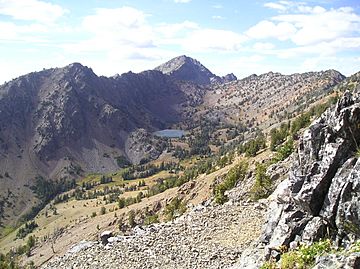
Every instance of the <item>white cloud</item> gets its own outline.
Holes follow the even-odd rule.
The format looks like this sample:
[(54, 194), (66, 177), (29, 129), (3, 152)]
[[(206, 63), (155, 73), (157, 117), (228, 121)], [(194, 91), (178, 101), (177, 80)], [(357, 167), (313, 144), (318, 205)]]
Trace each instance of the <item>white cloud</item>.
[(265, 7), (272, 9), (278, 10), (279, 11), (285, 11), (289, 8), (288, 7), (284, 5), (279, 3), (269, 2), (267, 3), (265, 3), (264, 6)]
[(277, 24), (271, 21), (265, 20), (263, 20), (258, 23), (246, 31), (246, 34), (250, 37), (256, 39), (276, 38), (280, 40), (286, 40), (290, 38), (295, 32), (296, 34), (296, 29), (294, 25), (288, 22), (281, 22)]
[(200, 29), (190, 32), (182, 41), (182, 47), (192, 52), (218, 51), (236, 51), (240, 49), (242, 44), (248, 39), (244, 36), (234, 32), (225, 30), (209, 29)]
[(153, 46), (153, 32), (151, 27), (146, 22), (146, 16), (142, 11), (129, 7), (121, 7), (123, 8), (109, 9), (96, 9), (95, 15), (90, 15), (84, 18), (82, 24), (83, 30), (94, 35), (93, 37), (86, 41), (91, 44), (96, 51), (96, 48), (100, 50), (118, 46), (130, 45), (136, 48), (150, 47)]
[[(165, 39), (172, 38), (176, 37), (180, 35), (181, 36), (185, 35), (188, 31), (192, 31), (198, 29), (200, 29), (200, 27), (197, 23), (189, 21), (183, 21), (185, 22), (170, 24), (161, 24), (157, 26), (155, 30)], [(164, 40), (163, 40), (160, 43), (164, 44), (169, 42), (164, 42)]]
[[(186, 21), (180, 23), (168, 24), (150, 24), (147, 19), (148, 15), (141, 11), (130, 7), (124, 7), (113, 9), (96, 9), (94, 14), (85, 17), (82, 22), (81, 27), (81, 31), (90, 35), (87, 39), (76, 42), (59, 45), (69, 53), (83, 55), (93, 52), (101, 53), (106, 58), (115, 58), (123, 62), (130, 60), (142, 61), (162, 58), (166, 55), (180, 54), (182, 53), (193, 54), (194, 52), (223, 51), (235, 51), (240, 49), (241, 45), (247, 38), (243, 35), (230, 31), (218, 29), (204, 28), (194, 22)], [(170, 49), (170, 47), (176, 47), (176, 50)]]
[(313, 44), (305, 46), (299, 46), (282, 49), (266, 49), (256, 51), (259, 53), (276, 56), (280, 59), (297, 59), (300, 57), (304, 58), (309, 57), (335, 57), (339, 53), (349, 50), (360, 50), (360, 37), (344, 37), (328, 42), (321, 42), (317, 44)]
[(267, 42), (257, 42), (253, 45), (253, 49), (257, 51), (263, 52), (269, 50), (271, 50), (275, 48), (275, 45), (271, 43)]
[(347, 76), (351, 75), (359, 71), (357, 68), (360, 63), (360, 57), (348, 57), (326, 56), (319, 56), (317, 57), (313, 57), (304, 59), (302, 63), (300, 63), (299, 70), (300, 72), (317, 71), (323, 70), (334, 69), (340, 71)]
[(48, 31), (47, 27), (41, 24), (35, 23), (27, 25), (18, 25), (11, 22), (0, 22), (0, 43), (22, 42), (33, 43), (44, 43), (48, 42), (44, 36)]
[(282, 23), (287, 23), (292, 25), (298, 29), (298, 30), (291, 35), (291, 40), (297, 45), (306, 45), (313, 44), (324, 41), (330, 41), (342, 37), (347, 37), (359, 29), (360, 25), (360, 16), (354, 13), (351, 8), (345, 8), (326, 10), (320, 7), (315, 7), (307, 9), (308, 14), (297, 14), (281, 15), (271, 18), (275, 21)]
[(58, 5), (47, 2), (36, 0), (0, 0), (0, 14), (12, 17), (13, 19), (20, 20), (35, 21), (43, 23), (50, 23), (55, 21), (65, 14), (67, 10)]
[(212, 19), (217, 20), (221, 20), (226, 19), (222, 16), (218, 15), (214, 15), (213, 14)]
[[(253, 39), (264, 39), (275, 38), (281, 41), (291, 40), (296, 46), (306, 46), (320, 44), (324, 42), (330, 42), (343, 38), (355, 37), (359, 36), (360, 22), (360, 16), (356, 14), (351, 7), (344, 7), (336, 9), (331, 9), (327, 10), (320, 6), (310, 6), (300, 2), (280, 1), (275, 3), (275, 2), (266, 3), (265, 6), (281, 10), (283, 14), (272, 17), (266, 20), (261, 21), (247, 30), (246, 35)], [(333, 46), (321, 44), (321, 47), (325, 48), (326, 52), (332, 51), (333, 54), (336, 51)]]
[(175, 3), (188, 3), (192, 1), (193, 0), (174, 0)]

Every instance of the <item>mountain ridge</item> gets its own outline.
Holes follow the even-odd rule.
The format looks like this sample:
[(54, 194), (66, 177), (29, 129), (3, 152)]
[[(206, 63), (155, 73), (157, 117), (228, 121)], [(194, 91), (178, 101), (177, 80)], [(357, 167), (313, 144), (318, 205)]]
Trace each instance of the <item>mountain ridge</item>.
[[(27, 187), (32, 185), (36, 177), (40, 175), (47, 179), (78, 178), (88, 173), (99, 172), (113, 172), (119, 169), (117, 158), (123, 156), (135, 164), (143, 160), (157, 158), (165, 149), (160, 146), (161, 150), (155, 146), (162, 143), (157, 139), (151, 139), (144, 143), (135, 138), (140, 137), (148, 137), (148, 134), (138, 133), (137, 129), (143, 129), (148, 133), (173, 126), (194, 130), (208, 120), (227, 127), (229, 117), (225, 113), (232, 113), (228, 107), (232, 103), (241, 104), (235, 99), (227, 100), (216, 93), (217, 89), (224, 87), (224, 96), (233, 92), (242, 92), (234, 86), (243, 80), (237, 80), (224, 84), (197, 85), (193, 80), (187, 81), (178, 80), (157, 70), (149, 70), (138, 73), (129, 72), (113, 77), (97, 76), (92, 69), (79, 63), (73, 63), (61, 68), (54, 68), (28, 74), (15, 79), (0, 86), (0, 147), (2, 151), (0, 156), (1, 180), (1, 188), (20, 188), (15, 191), (17, 205), (13, 215), (18, 217), (34, 203), (24, 203), (25, 199), (33, 201), (34, 193)], [(131, 145), (132, 149), (138, 149), (137, 154), (129, 154), (126, 150), (126, 145)], [(265, 76), (260, 75), (252, 78), (259, 79), (259, 84), (266, 84)], [(203, 110), (208, 105), (214, 110), (218, 101), (220, 106), (219, 111)], [(246, 85), (253, 88), (252, 92), (261, 91), (262, 87)], [(249, 96), (246, 104), (250, 106), (255, 99)], [(279, 90), (278, 99), (282, 97), (285, 84)], [(325, 86), (333, 85), (330, 78)], [(234, 122), (244, 120), (239, 116)], [(236, 126), (229, 129), (236, 132)], [(212, 139), (217, 140), (215, 132)], [(216, 121), (212, 120), (216, 112)], [(193, 62), (201, 64), (195, 60), (190, 60)], [(299, 75), (300, 82), (303, 77)]]

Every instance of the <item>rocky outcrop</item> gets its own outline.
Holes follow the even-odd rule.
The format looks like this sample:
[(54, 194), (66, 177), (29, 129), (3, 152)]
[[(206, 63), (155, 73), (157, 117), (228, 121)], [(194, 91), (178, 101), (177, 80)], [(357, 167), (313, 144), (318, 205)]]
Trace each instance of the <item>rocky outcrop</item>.
[[(334, 108), (328, 110), (306, 130), (299, 142), (298, 151), (293, 154), (293, 166), (290, 171), (288, 178), (279, 185), (271, 197), (271, 202), (268, 215), (268, 219), (258, 246), (255, 252), (265, 248), (265, 258), (278, 258), (281, 246), (292, 247), (298, 243), (310, 243), (316, 241), (325, 236), (329, 236), (340, 245), (345, 247), (360, 237), (360, 159), (357, 152), (359, 148), (360, 138), (360, 100), (358, 96), (359, 89), (352, 94), (347, 91)], [(243, 263), (239, 268), (255, 268), (252, 262)], [(257, 259), (256, 266), (260, 265), (262, 259)]]
[(326, 255), (322, 256), (317, 259), (313, 268), (314, 269), (354, 269), (360, 268), (360, 253), (358, 252), (356, 253), (352, 253), (348, 255), (338, 255), (334, 254)]
[(154, 136), (148, 132), (144, 129), (138, 129), (132, 132), (131, 132), (125, 143), (125, 150), (126, 154), (133, 164), (141, 164), (153, 160), (157, 159), (160, 155), (167, 147), (167, 142), (160, 137)]

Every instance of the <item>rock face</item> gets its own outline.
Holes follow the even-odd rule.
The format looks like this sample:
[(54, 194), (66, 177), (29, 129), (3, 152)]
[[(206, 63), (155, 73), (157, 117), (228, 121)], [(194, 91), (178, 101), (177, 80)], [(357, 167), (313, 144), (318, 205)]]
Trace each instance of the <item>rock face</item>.
[(204, 85), (208, 85), (212, 83), (223, 83), (232, 81), (237, 79), (234, 74), (229, 74), (223, 77), (219, 77), (215, 75), (199, 62), (196, 60), (184, 55), (176, 57), (165, 63), (155, 68), (157, 70), (174, 78), (178, 80), (191, 81), (197, 84)]
[(150, 134), (144, 129), (137, 129), (129, 135), (126, 141), (125, 146), (125, 150), (126, 154), (133, 164), (137, 164), (141, 163), (145, 161), (153, 160), (159, 157), (159, 156), (166, 148), (166, 142), (161, 140), (161, 138), (154, 136)]
[[(300, 141), (298, 151), (293, 154), (293, 166), (290, 171), (288, 178), (280, 184), (272, 196), (267, 223), (260, 240), (260, 244), (257, 250), (261, 249), (261, 244), (266, 246), (265, 257), (277, 257), (279, 247), (283, 245), (290, 247), (298, 242), (314, 242), (327, 235), (344, 247), (360, 237), (360, 159), (357, 153), (360, 140), (360, 109), (359, 88), (353, 94), (346, 92), (335, 108), (328, 110), (306, 130)], [(255, 268), (248, 262), (240, 266), (240, 268)]]

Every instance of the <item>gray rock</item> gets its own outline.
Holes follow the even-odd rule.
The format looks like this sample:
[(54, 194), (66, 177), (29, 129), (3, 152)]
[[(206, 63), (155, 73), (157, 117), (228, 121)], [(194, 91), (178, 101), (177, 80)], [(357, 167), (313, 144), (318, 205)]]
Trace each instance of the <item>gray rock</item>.
[(306, 225), (302, 234), (302, 241), (308, 243), (313, 243), (314, 239), (323, 238), (326, 234), (326, 223), (321, 217), (317, 216), (313, 218), (306, 224)]
[(336, 254), (327, 255), (319, 257), (316, 261), (316, 263), (313, 269), (356, 269), (360, 268), (360, 253), (353, 253), (347, 256), (343, 255), (334, 255)]
[(103, 245), (107, 245), (109, 243), (108, 239), (112, 237), (113, 237), (113, 232), (111, 231), (105, 231), (101, 233), (100, 238), (101, 241)]
[(74, 254), (91, 247), (96, 243), (92, 242), (86, 241), (81, 241), (81, 242), (71, 247), (68, 251), (68, 253)]

